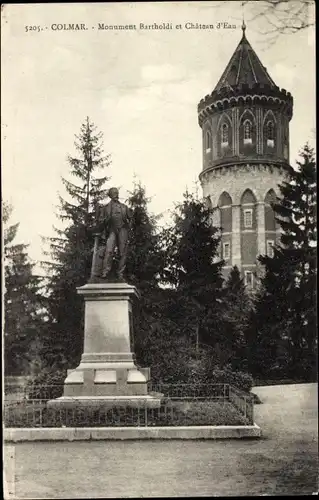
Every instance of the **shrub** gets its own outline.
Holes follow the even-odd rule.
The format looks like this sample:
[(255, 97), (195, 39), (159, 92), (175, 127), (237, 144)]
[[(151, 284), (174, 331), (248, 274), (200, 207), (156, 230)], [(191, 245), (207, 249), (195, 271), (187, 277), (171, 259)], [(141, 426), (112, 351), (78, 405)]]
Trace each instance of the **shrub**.
[(34, 377), (30, 379), (27, 386), (27, 390), (29, 399), (53, 399), (62, 396), (63, 390), (63, 385), (67, 374), (65, 370), (54, 370), (50, 368), (47, 368), (42, 370)]
[(250, 392), (253, 385), (253, 377), (249, 374), (244, 372), (238, 371), (232, 371), (229, 366), (222, 369), (215, 369), (211, 372), (211, 376), (209, 378), (209, 382), (213, 384), (229, 384), (245, 392)]

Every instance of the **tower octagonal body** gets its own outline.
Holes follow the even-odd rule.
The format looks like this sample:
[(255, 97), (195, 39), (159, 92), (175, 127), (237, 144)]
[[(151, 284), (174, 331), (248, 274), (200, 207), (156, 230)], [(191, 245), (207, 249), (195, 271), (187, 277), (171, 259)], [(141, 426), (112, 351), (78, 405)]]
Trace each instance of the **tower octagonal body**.
[(198, 119), (202, 132), (202, 170), (199, 177), (201, 182), (204, 197), (213, 209), (213, 223), (221, 228), (220, 258), (225, 260), (225, 274), (236, 264), (249, 286), (254, 287), (258, 270), (258, 255), (272, 254), (272, 246), (280, 236), (280, 230), (275, 220), (271, 204), (278, 195), (278, 186), (284, 179), (289, 162), (289, 125), (293, 111), (293, 99), (290, 93), (276, 85), (247, 40), (243, 27), (243, 36), (213, 92), (202, 99), (198, 105)]

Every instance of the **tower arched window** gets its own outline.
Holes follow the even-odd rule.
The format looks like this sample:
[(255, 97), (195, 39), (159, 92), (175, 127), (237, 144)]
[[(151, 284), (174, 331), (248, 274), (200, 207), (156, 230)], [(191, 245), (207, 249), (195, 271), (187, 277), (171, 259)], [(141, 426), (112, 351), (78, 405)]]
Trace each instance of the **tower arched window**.
[(266, 125), (266, 130), (267, 146), (274, 147), (274, 125), (273, 121), (268, 121)]
[(205, 140), (205, 149), (206, 153), (209, 153), (211, 150), (211, 134), (209, 130), (206, 131)]
[(252, 142), (252, 122), (251, 124), (250, 120), (245, 120), (244, 125), (244, 144), (251, 144)]
[(227, 146), (229, 142), (229, 134), (228, 125), (225, 123), (224, 123), (221, 128), (221, 140), (222, 146)]
[(250, 189), (246, 189), (241, 198), (241, 210), (242, 230), (255, 230), (256, 228), (256, 198), (252, 191)]

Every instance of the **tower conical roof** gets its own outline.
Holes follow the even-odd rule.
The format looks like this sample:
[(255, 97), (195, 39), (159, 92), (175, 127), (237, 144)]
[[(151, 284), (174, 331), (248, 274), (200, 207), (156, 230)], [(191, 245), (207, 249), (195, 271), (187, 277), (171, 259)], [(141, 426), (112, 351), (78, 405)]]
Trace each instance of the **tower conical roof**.
[(242, 27), (243, 33), (242, 37), (237, 47), (226, 68), (216, 86), (214, 92), (226, 87), (234, 87), (241, 84), (249, 84), (251, 85), (256, 83), (269, 85), (275, 87), (277, 87), (248, 41), (245, 34), (246, 27), (244, 22)]

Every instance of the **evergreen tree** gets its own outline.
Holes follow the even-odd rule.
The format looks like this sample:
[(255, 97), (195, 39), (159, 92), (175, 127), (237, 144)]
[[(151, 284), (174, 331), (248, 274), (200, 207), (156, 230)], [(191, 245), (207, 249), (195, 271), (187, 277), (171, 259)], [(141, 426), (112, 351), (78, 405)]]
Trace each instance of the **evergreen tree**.
[(50, 249), (48, 253), (52, 260), (45, 263), (50, 275), (48, 288), (52, 328), (50, 338), (47, 339), (46, 350), (50, 358), (50, 364), (55, 362), (61, 365), (70, 367), (76, 365), (80, 358), (83, 346), (83, 300), (78, 296), (76, 288), (86, 283), (90, 275), (94, 243), (92, 228), (95, 224), (96, 211), (99, 204), (106, 196), (107, 190), (103, 187), (110, 178), (101, 175), (110, 164), (110, 157), (103, 154), (102, 134), (97, 132), (93, 123), (87, 118), (81, 127), (79, 135), (76, 135), (75, 146), (78, 156), (68, 156), (68, 161), (70, 168), (70, 174), (77, 179), (78, 183), (73, 183), (62, 177), (62, 181), (69, 199), (59, 196), (60, 202), (58, 217), (65, 224), (63, 229), (55, 228), (56, 236), (48, 239)]
[(150, 366), (153, 382), (188, 382), (190, 374), (190, 365), (194, 348), (182, 332), (180, 327), (171, 316), (176, 306), (176, 289), (163, 287), (163, 272), (168, 255), (163, 239), (167, 242), (168, 231), (160, 231), (157, 225), (159, 218), (150, 213), (148, 206), (149, 200), (146, 196), (145, 189), (138, 182), (129, 196), (128, 203), (133, 212), (126, 273), (129, 282), (135, 285), (141, 293), (138, 311), (135, 309), (134, 320), (134, 350), (137, 356), (138, 363), (143, 366)]
[(160, 352), (163, 347), (163, 337), (157, 337), (155, 333), (159, 324), (163, 334), (163, 328), (165, 292), (160, 285), (161, 274), (164, 264), (164, 256), (161, 233), (158, 227), (159, 216), (150, 213), (148, 204), (150, 200), (146, 195), (145, 188), (140, 183), (134, 183), (133, 191), (129, 193), (128, 203), (133, 213), (130, 230), (126, 273), (127, 281), (137, 287), (141, 296), (138, 307), (135, 311), (134, 318), (134, 348), (137, 359), (141, 365), (146, 366), (150, 364), (154, 367), (158, 364), (158, 359), (152, 357), (152, 353)]
[(250, 324), (247, 330), (247, 341), (249, 348), (249, 368), (253, 375), (265, 379), (270, 379), (283, 378), (287, 376), (289, 363), (289, 352), (287, 340), (290, 334), (291, 324), (293, 318), (288, 311), (288, 298), (287, 293), (290, 289), (293, 278), (289, 265), (289, 261), (284, 260), (278, 248), (274, 248), (274, 258), (268, 259), (260, 286), (256, 294), (254, 304), (254, 308), (251, 313)]
[(160, 271), (163, 267), (164, 263), (164, 257), (161, 240), (161, 235), (157, 226), (159, 217), (149, 213), (148, 204), (150, 199), (146, 197), (145, 188), (139, 183), (135, 183), (134, 188), (129, 197), (128, 202), (133, 214), (130, 231), (129, 245), (126, 272), (128, 281), (139, 288), (146, 300), (148, 293), (154, 292), (158, 287), (161, 276)]
[(316, 169), (314, 151), (306, 144), (300, 155), (302, 160), (297, 162), (297, 169), (289, 168), (288, 179), (279, 186), (281, 195), (273, 206), (277, 220), (282, 229), (280, 243), (275, 247), (273, 259), (267, 256), (260, 257), (260, 261), (265, 267), (265, 275), (262, 281), (262, 288), (256, 303), (255, 328), (255, 368), (261, 363), (265, 364), (267, 359), (271, 361), (270, 365), (280, 373), (294, 377), (314, 377), (316, 369), (316, 355), (317, 349), (316, 330)]
[(33, 273), (35, 265), (30, 262), (27, 252), (28, 245), (14, 243), (20, 223), (9, 225), (12, 207), (4, 202), (3, 207), (4, 239), (4, 282), (5, 286), (4, 301), (4, 351), (5, 373), (9, 375), (17, 375), (30, 373), (32, 361), (37, 353), (37, 347), (41, 341), (41, 334), (44, 323), (44, 299), (41, 294), (41, 278)]
[(228, 357), (228, 361), (231, 365), (233, 369), (238, 369), (247, 370), (247, 356), (246, 333), (249, 323), (250, 316), (252, 308), (252, 301), (250, 295), (247, 293), (243, 278), (241, 276), (238, 268), (235, 265), (231, 270), (225, 284), (221, 309), (222, 311), (223, 327), (225, 334), (225, 340), (223, 344), (223, 348), (224, 358)]
[(201, 201), (197, 199), (190, 193), (186, 192), (182, 203), (177, 206), (175, 211), (173, 228), (167, 230), (165, 235), (166, 247), (166, 267), (164, 273), (164, 280), (175, 290), (175, 297), (168, 312), (170, 318), (180, 326), (183, 333), (186, 337), (194, 339), (196, 346), (201, 342), (212, 345), (218, 341), (220, 332), (219, 323), (220, 298), (223, 279), (221, 275), (222, 261), (214, 262), (219, 244), (218, 229), (211, 225), (211, 210)]

